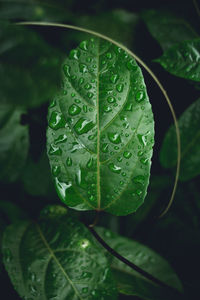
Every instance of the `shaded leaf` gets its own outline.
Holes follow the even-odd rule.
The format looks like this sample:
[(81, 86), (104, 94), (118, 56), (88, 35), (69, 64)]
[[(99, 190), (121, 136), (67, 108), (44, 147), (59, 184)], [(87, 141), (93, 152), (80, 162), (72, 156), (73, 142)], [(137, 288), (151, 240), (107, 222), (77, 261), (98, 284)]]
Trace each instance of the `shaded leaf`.
[(170, 13), (170, 12), (158, 10), (148, 10), (141, 14), (146, 24), (148, 29), (152, 35), (158, 42), (161, 46), (163, 50), (166, 50), (175, 44), (184, 41), (193, 39), (198, 38), (198, 35), (193, 29), (187, 21)]
[(55, 97), (49, 108), (47, 138), (48, 154), (58, 193), (62, 201), (69, 206), (79, 210), (103, 210), (118, 215), (126, 215), (134, 211), (143, 203), (149, 180), (152, 151), (154, 139), (154, 126), (153, 117), (143, 77), (140, 69), (135, 61), (121, 49), (105, 41), (93, 39), (87, 41), (83, 41), (77, 49), (71, 51), (63, 66), (63, 91)]
[[(167, 261), (155, 252), (149, 248), (140, 243), (120, 236), (106, 229), (98, 227), (96, 230), (107, 243), (115, 250), (130, 261), (162, 281), (168, 285), (180, 291), (182, 290), (182, 286), (177, 276)], [(114, 275), (118, 283), (118, 288), (119, 292), (129, 295), (135, 295), (143, 299), (151, 300), (174, 299), (179, 299), (175, 297), (177, 297), (178, 293), (171, 291), (171, 292), (166, 289), (156, 285), (143, 277), (137, 272), (133, 270), (119, 260), (109, 255), (110, 259), (111, 266)]]
[(200, 39), (196, 39), (192, 40), (179, 43), (173, 46), (164, 52), (164, 54), (159, 58), (155, 60), (156, 62), (160, 63), (165, 70), (174, 75), (183, 78), (188, 79), (199, 82), (200, 80), (200, 66), (199, 62), (200, 54)]
[(20, 175), (26, 161), (28, 153), (29, 143), (28, 126), (20, 125), (21, 116), (25, 111), (19, 108), (17, 109), (10, 105), (4, 103), (0, 103), (0, 163), (1, 167), (0, 172), (0, 181), (7, 182), (12, 182), (16, 180)]
[(3, 248), (4, 264), (14, 286), (21, 297), (29, 297), (40, 300), (47, 299), (72, 300), (81, 299), (117, 299), (117, 294), (114, 282), (106, 259), (101, 248), (95, 242), (87, 228), (77, 221), (67, 216), (64, 208), (60, 209), (56, 206), (55, 208), (56, 212), (52, 216), (52, 207), (50, 214), (43, 215), (38, 223), (28, 221), (26, 222), (19, 222), (14, 225), (10, 225), (6, 230), (3, 239)]
[[(189, 180), (196, 176), (200, 174), (200, 146), (199, 148), (200, 140), (200, 126), (199, 128), (200, 120), (200, 99), (199, 99), (188, 107), (179, 119), (178, 123), (180, 131), (181, 143), (181, 159), (180, 180), (184, 181)], [(171, 126), (166, 135), (163, 142), (160, 155), (160, 161), (163, 167), (167, 168), (171, 168), (175, 167), (177, 158), (177, 147), (175, 130), (174, 126)]]

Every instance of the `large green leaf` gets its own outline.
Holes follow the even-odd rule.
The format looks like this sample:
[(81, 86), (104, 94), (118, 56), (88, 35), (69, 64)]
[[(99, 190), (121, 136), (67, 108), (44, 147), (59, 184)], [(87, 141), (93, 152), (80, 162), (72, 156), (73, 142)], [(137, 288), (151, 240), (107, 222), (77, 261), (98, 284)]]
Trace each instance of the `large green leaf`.
[(193, 39), (198, 38), (198, 35), (193, 29), (187, 21), (170, 13), (171, 12), (156, 10), (148, 10), (141, 14), (149, 30), (152, 35), (158, 42), (161, 46), (163, 50), (166, 50), (175, 44), (184, 41)]
[(50, 216), (46, 217), (43, 212), (43, 216), (38, 223), (29, 221), (19, 222), (8, 227), (5, 232), (3, 239), (3, 249), (4, 263), (7, 271), (15, 288), (21, 297), (41, 300), (46, 299), (72, 300), (92, 299), (90, 300), (99, 299), (117, 299), (117, 293), (107, 260), (100, 246), (96, 244), (93, 237), (86, 227), (77, 221), (67, 216), (65, 208), (55, 206), (48, 208), (48, 215), (50, 210)]
[(142, 73), (136, 62), (120, 48), (102, 40), (92, 39), (87, 41), (83, 41), (77, 49), (71, 51), (63, 66), (63, 91), (55, 97), (50, 106), (48, 117), (49, 125), (47, 133), (47, 141), (48, 153), (53, 174), (55, 178), (56, 187), (62, 201), (69, 206), (79, 210), (103, 210), (118, 215), (126, 215), (136, 210), (143, 202), (146, 193), (149, 180), (152, 149), (154, 138), (154, 126), (153, 117)]
[[(155, 277), (159, 279), (168, 285), (180, 291), (182, 290), (182, 286), (177, 276), (174, 271), (171, 267), (168, 262), (155, 252), (149, 248), (138, 242), (120, 236), (114, 233), (109, 230), (100, 227), (96, 230), (104, 240), (114, 249), (119, 253), (130, 261), (134, 263), (141, 268), (151, 274)], [(149, 281), (143, 277), (138, 273), (113, 256), (109, 255), (110, 259), (111, 266), (114, 275), (118, 283), (118, 288), (119, 292), (129, 295), (135, 295), (143, 299), (150, 300), (158, 300), (179, 299), (175, 297), (177, 297), (178, 293), (162, 288)]]
[(171, 73), (172, 74), (183, 78), (188, 79), (199, 82), (200, 80), (200, 66), (199, 62), (200, 52), (200, 38), (196, 39), (195, 39), (188, 41), (181, 42), (173, 46), (164, 52), (164, 54), (159, 58), (155, 60), (155, 61), (160, 63), (164, 69)]
[(1, 164), (0, 173), (0, 180), (4, 182), (12, 182), (16, 180), (19, 176), (27, 159), (29, 144), (28, 126), (20, 125), (21, 116), (24, 112), (24, 110), (15, 108), (8, 104), (4, 103), (0, 103), (0, 166)]
[[(178, 123), (180, 131), (181, 143), (181, 159), (180, 180), (185, 181), (191, 179), (199, 174), (200, 174), (200, 124), (200, 99), (199, 99), (188, 107), (179, 119)], [(162, 165), (166, 168), (171, 168), (175, 167), (177, 159), (177, 150), (176, 135), (174, 126), (171, 126), (166, 135), (163, 142), (160, 155), (160, 160)]]
[(15, 105), (20, 105), (26, 107), (36, 107), (49, 100), (52, 94), (56, 93), (60, 79), (60, 74), (59, 70), (63, 54), (58, 50), (54, 49), (51, 45), (47, 44), (37, 33), (26, 28), (25, 29), (19, 26), (10, 25), (6, 23), (0, 23), (0, 79), (1, 83), (0, 98)]

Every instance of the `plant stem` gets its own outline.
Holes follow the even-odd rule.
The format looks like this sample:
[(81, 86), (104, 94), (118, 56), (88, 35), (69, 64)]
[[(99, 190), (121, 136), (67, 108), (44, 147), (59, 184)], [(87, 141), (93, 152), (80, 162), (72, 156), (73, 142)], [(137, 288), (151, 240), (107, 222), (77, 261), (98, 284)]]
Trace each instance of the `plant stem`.
[(94, 227), (88, 226), (89, 229), (93, 235), (97, 240), (110, 254), (114, 256), (128, 266), (143, 276), (147, 279), (160, 286), (163, 288), (164, 288), (171, 291), (171, 292), (175, 293), (180, 296), (180, 293), (174, 288), (168, 285), (156, 278), (152, 275), (139, 267), (121, 255), (108, 245), (98, 234), (94, 229)]

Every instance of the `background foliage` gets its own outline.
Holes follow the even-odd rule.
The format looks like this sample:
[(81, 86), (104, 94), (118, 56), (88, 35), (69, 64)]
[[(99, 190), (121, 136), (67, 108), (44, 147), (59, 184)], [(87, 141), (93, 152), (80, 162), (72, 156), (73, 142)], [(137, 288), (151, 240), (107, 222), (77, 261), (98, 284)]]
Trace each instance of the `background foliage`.
[[(187, 299), (196, 299), (196, 294), (200, 294), (199, 281), (200, 221), (200, 189), (199, 185), (200, 173), (199, 81), (200, 21), (192, 1), (125, 1), (75, 1), (23, 1), (0, 1), (0, 179), (1, 198), (0, 203), (0, 243), (5, 228), (9, 224), (29, 218), (36, 219), (43, 208), (49, 204), (61, 204), (54, 188), (46, 152), (47, 109), (49, 102), (60, 86), (60, 65), (71, 49), (76, 48), (80, 41), (90, 37), (86, 34), (56, 28), (20, 27), (11, 24), (16, 21), (47, 21), (67, 23), (92, 29), (110, 36), (128, 47), (144, 60), (160, 79), (168, 93), (178, 117), (181, 134), (183, 159), (180, 180), (174, 203), (168, 214), (159, 220), (159, 215), (168, 202), (173, 183), (176, 152), (176, 145), (172, 118), (167, 105), (159, 89), (147, 73), (143, 71), (155, 121), (155, 142), (150, 183), (145, 201), (137, 212), (126, 217), (117, 217), (103, 213), (98, 224), (118, 234), (148, 246), (161, 255), (170, 263), (181, 280)], [(0, 273), (2, 288), (1, 292), (11, 299), (20, 299), (11, 284), (4, 266), (1, 262)], [(70, 214), (87, 224), (93, 221), (95, 213), (89, 212), (80, 213), (69, 210)], [(126, 296), (121, 294), (120, 299), (152, 299), (140, 294), (128, 293), (126, 288)], [(155, 295), (152, 289), (153, 300), (163, 296)], [(118, 274), (121, 283), (125, 275)], [(142, 284), (136, 280), (136, 286)]]

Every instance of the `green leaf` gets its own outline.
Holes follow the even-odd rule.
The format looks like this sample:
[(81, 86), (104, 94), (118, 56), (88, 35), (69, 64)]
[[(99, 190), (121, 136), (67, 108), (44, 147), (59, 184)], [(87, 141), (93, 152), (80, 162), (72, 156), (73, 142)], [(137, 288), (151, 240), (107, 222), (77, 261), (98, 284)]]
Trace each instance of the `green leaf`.
[(136, 210), (143, 203), (149, 180), (152, 151), (154, 139), (154, 124), (151, 106), (149, 102), (143, 77), (140, 69), (135, 61), (120, 48), (102, 40), (92, 39), (88, 41), (83, 41), (77, 49), (71, 51), (63, 66), (63, 91), (55, 97), (49, 108), (48, 120), (47, 141), (48, 154), (58, 193), (62, 201), (70, 207), (80, 210), (103, 210), (118, 215), (126, 215)]
[(8, 104), (0, 103), (0, 163), (1, 167), (0, 172), (0, 181), (7, 182), (12, 182), (16, 180), (19, 176), (23, 168), (27, 158), (29, 146), (29, 142), (28, 127), (20, 124), (21, 116), (25, 111), (19, 108), (18, 109)]
[(30, 157), (23, 171), (22, 177), (21, 179), (24, 187), (27, 193), (33, 196), (45, 196), (49, 198), (55, 197), (56, 194), (54, 189), (48, 160), (46, 152), (43, 152), (38, 161), (37, 162), (33, 161)]
[[(168, 285), (180, 291), (182, 290), (182, 286), (177, 276), (174, 271), (171, 267), (168, 262), (155, 252), (149, 248), (138, 242), (120, 236), (108, 230), (100, 227), (96, 229), (96, 230), (105, 241), (115, 250), (130, 261), (134, 263), (141, 268), (151, 274), (155, 277), (159, 279)], [(174, 297), (178, 295), (178, 294), (166, 290), (160, 287), (149, 281), (143, 277), (137, 272), (133, 270), (129, 267), (113, 256), (109, 255), (110, 259), (111, 268), (116, 279), (118, 283), (118, 288), (119, 292), (129, 295), (134, 295), (144, 299), (150, 300), (179, 299)]]
[(166, 50), (175, 44), (185, 41), (193, 39), (198, 38), (198, 35), (193, 29), (188, 22), (181, 18), (176, 16), (169, 12), (157, 10), (146, 10), (142, 15), (145, 22), (149, 31), (152, 35), (158, 42), (161, 46), (163, 50)]
[[(180, 131), (181, 145), (181, 159), (180, 180), (185, 181), (189, 180), (200, 174), (200, 126), (199, 128), (200, 120), (200, 99), (199, 99), (188, 107), (184, 112), (179, 119), (178, 123)], [(163, 167), (167, 168), (171, 168), (175, 167), (177, 159), (177, 147), (175, 130), (174, 126), (171, 126), (166, 135), (163, 142), (160, 155), (160, 161)]]
[(95, 299), (117, 299), (117, 292), (115, 287), (115, 283), (112, 277), (107, 260), (103, 253), (101, 247), (97, 245), (88, 229), (76, 220), (67, 216), (64, 208), (55, 207), (55, 215), (50, 207), (50, 215), (42, 217), (38, 223), (29, 221), (17, 223), (8, 227), (5, 232), (3, 239), (3, 250), (4, 262), (6, 269), (13, 284), (20, 296), (39, 300), (48, 299), (70, 300)]
[(60, 79), (59, 67), (60, 67), (63, 54), (56, 50), (50, 45), (49, 45), (36, 33), (30, 30), (19, 26), (9, 25), (3, 22), (0, 27), (0, 78), (1, 84), (0, 97), (7, 102), (25, 107), (36, 107), (49, 100), (52, 94), (56, 93)]
[(188, 79), (199, 82), (200, 80), (200, 66), (199, 62), (200, 52), (200, 39), (195, 39), (188, 41), (182, 42), (173, 46), (166, 51), (164, 53), (161, 57), (155, 60), (156, 62), (160, 63), (165, 70), (174, 75), (183, 78)]

